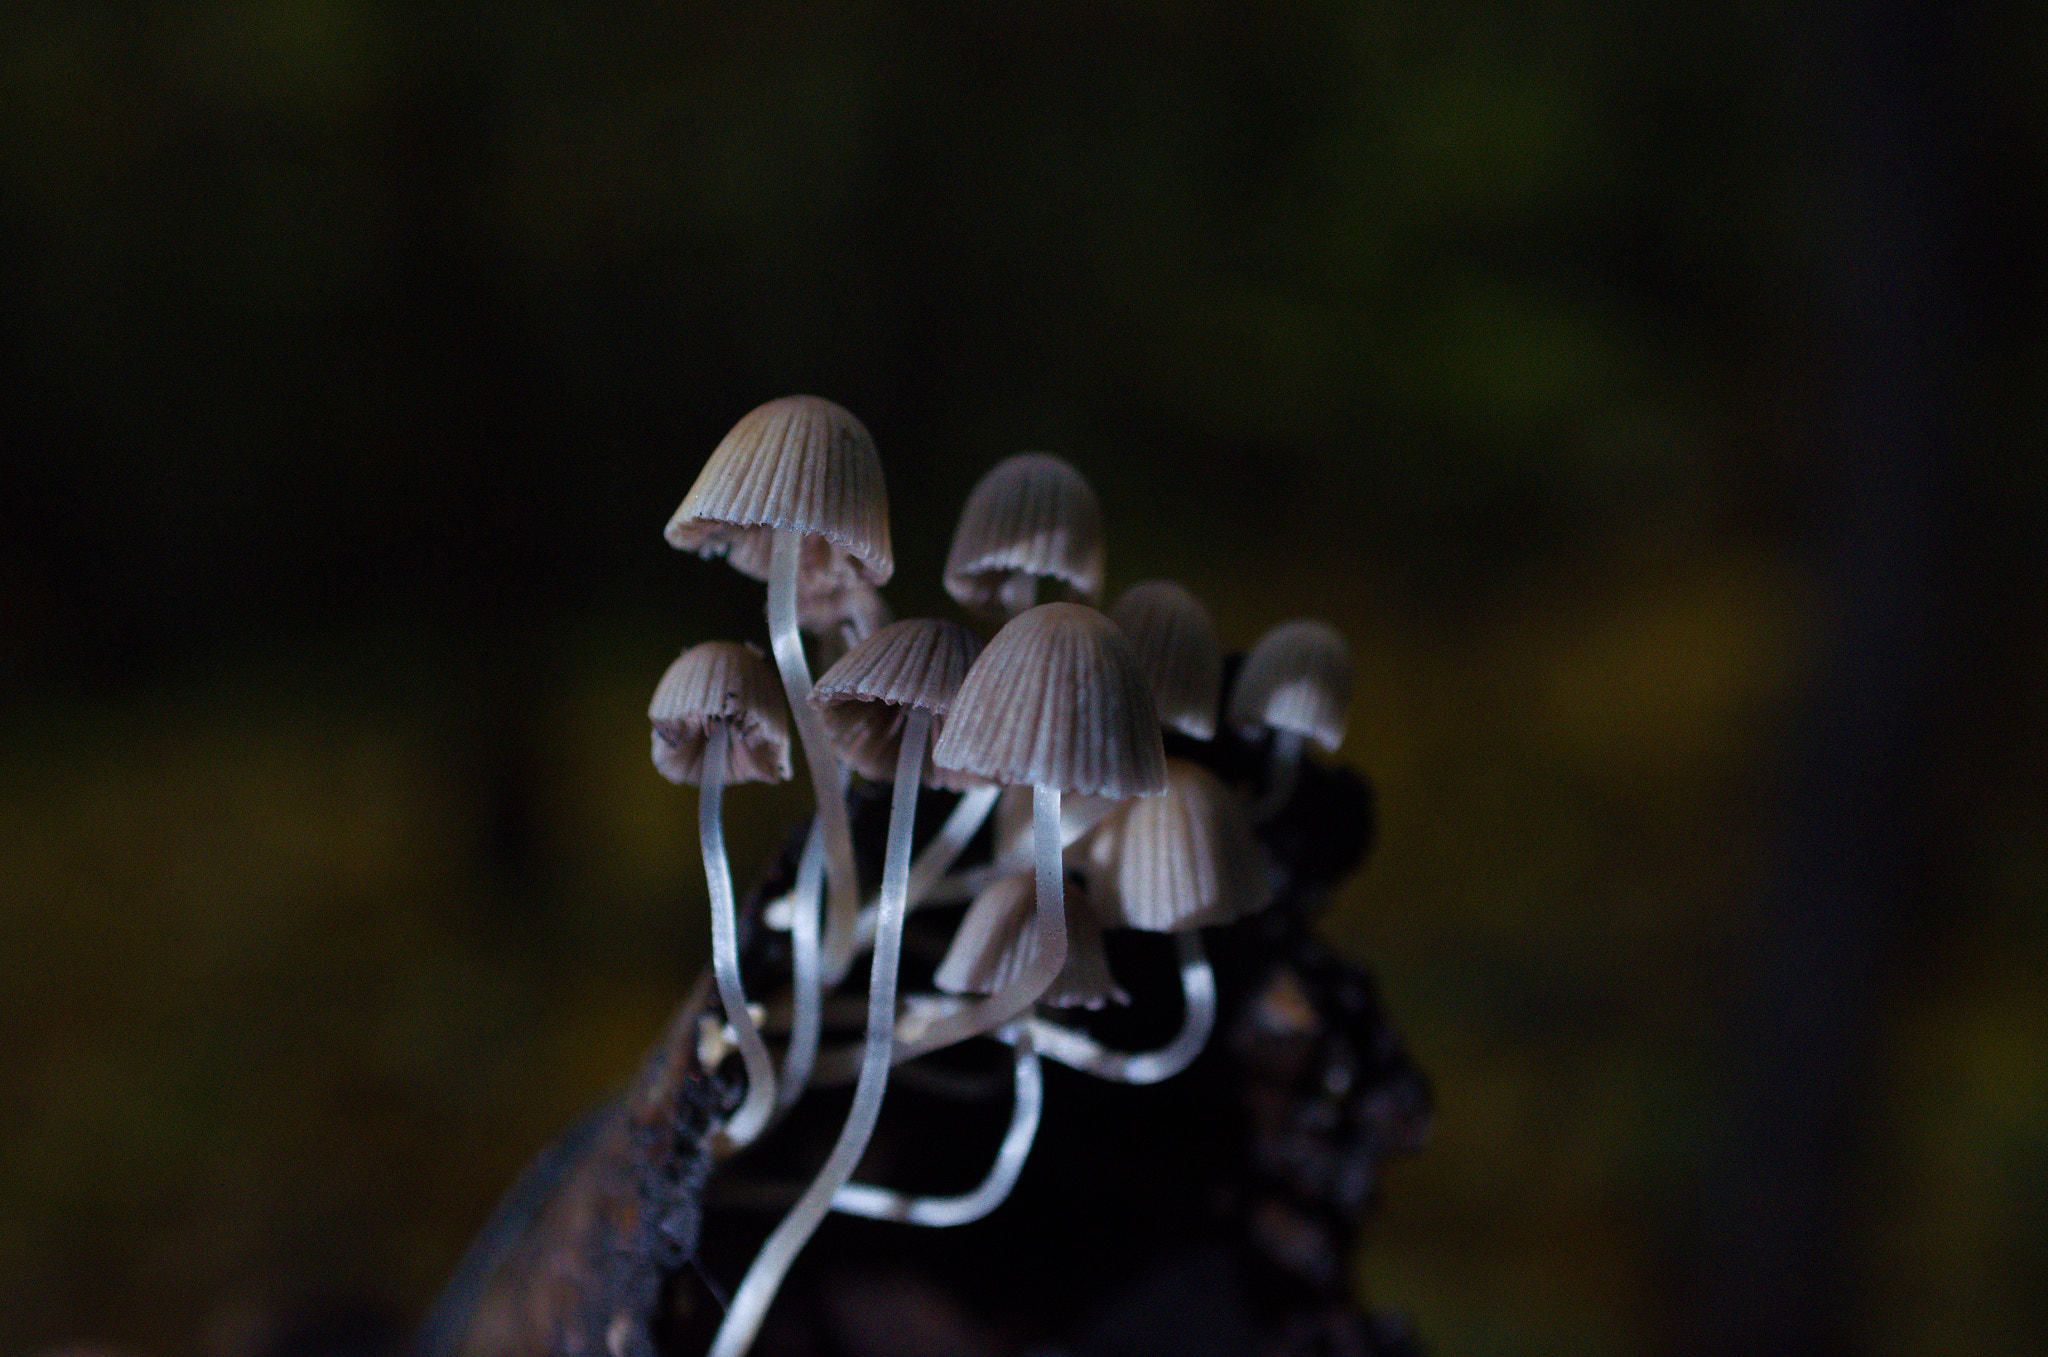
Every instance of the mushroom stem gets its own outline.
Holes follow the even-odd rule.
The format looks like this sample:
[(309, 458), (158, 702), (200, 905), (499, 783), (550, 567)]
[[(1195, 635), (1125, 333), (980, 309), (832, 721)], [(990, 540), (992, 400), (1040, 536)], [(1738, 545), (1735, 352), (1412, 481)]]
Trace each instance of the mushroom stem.
[(928, 1227), (949, 1227), (978, 1221), (1000, 1205), (1015, 1186), (1035, 1139), (1043, 1102), (1042, 1076), (1030, 1026), (1011, 1025), (999, 1035), (1015, 1045), (1013, 1117), (985, 1180), (966, 1194), (945, 1197), (911, 1196), (880, 1187), (850, 1183), (840, 1188), (833, 1198), (832, 1209), (843, 1213)]
[(708, 1357), (740, 1357), (749, 1349), (775, 1293), (801, 1249), (832, 1206), (835, 1193), (848, 1182), (875, 1128), (887, 1082), (895, 1028), (896, 987), (913, 822), (931, 721), (930, 712), (916, 707), (908, 711), (897, 767), (870, 986), (866, 1055), (846, 1123), (826, 1163), (798, 1201), (765, 1242), (738, 1289)]
[(997, 601), (1007, 616), (1014, 617), (1028, 610), (1036, 604), (1040, 580), (1038, 575), (1023, 571), (1018, 571), (1009, 575), (997, 589)]
[(822, 830), (814, 819), (800, 862), (795, 887), (790, 898), (793, 985), (791, 1025), (778, 1094), (778, 1110), (785, 1110), (800, 1098), (810, 1077), (817, 1054), (822, 1023), (822, 982), (819, 923), (824, 857)]
[(802, 533), (778, 529), (773, 534), (767, 595), (767, 618), (771, 645), (797, 730), (814, 790), (826, 854), (827, 909), (823, 948), (825, 986), (837, 986), (851, 961), (853, 930), (859, 909), (859, 893), (848, 815), (840, 784), (838, 763), (810, 696), (813, 684), (796, 616), (796, 578), (801, 555)]
[(1022, 1016), (1052, 984), (1065, 964), (1067, 952), (1064, 867), (1061, 844), (1060, 812), (1061, 792), (1057, 787), (1034, 787), (1034, 850), (1037, 946), (1030, 960), (1006, 986), (981, 1001), (919, 1023), (900, 1035), (894, 1058), (898, 1063), (998, 1028)]
[[(911, 863), (906, 890), (906, 913), (926, 903), (943, 903), (930, 896), (992, 811), (998, 799), (1000, 786), (974, 787), (963, 793), (945, 823)], [(879, 900), (863, 909), (856, 930), (856, 949), (872, 945), (879, 911)]]
[(745, 1099), (726, 1124), (724, 1135), (733, 1146), (746, 1145), (760, 1133), (775, 1105), (775, 1077), (770, 1056), (748, 1008), (741, 980), (734, 892), (722, 834), (721, 810), (730, 734), (727, 721), (710, 721), (699, 798), (700, 844), (711, 911), (714, 970), (728, 1024), (732, 1027), (748, 1074)]
[(1305, 738), (1301, 733), (1280, 728), (1274, 732), (1266, 789), (1249, 813), (1254, 823), (1264, 824), (1276, 817), (1292, 797), (1297, 783)]
[(1049, 1058), (1102, 1079), (1133, 1084), (1148, 1084), (1162, 1081), (1184, 1070), (1202, 1052), (1213, 1030), (1216, 1013), (1215, 981), (1196, 928), (1175, 933), (1185, 1011), (1181, 1029), (1167, 1045), (1152, 1051), (1135, 1053), (1116, 1052), (1103, 1047), (1089, 1034), (1032, 1016), (1027, 1027), (1039, 1050)]

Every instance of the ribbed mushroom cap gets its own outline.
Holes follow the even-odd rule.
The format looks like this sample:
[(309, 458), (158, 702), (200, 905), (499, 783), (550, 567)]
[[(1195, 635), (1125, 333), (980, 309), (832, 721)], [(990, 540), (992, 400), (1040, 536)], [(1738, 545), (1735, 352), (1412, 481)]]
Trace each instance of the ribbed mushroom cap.
[(1169, 759), (1165, 795), (1125, 802), (1091, 834), (1085, 849), (1091, 878), (1096, 884), (1093, 900), (1106, 926), (1165, 932), (1229, 922), (1266, 904), (1265, 864), (1243, 804), (1206, 769), (1185, 760)]
[(1030, 609), (1003, 627), (969, 670), (933, 752), (937, 766), (972, 773), (1006, 785), (1030, 785), (1116, 799), (1157, 794), (1164, 786), (1164, 756), (1154, 699), (1121, 630), (1096, 610), (1073, 603), (1049, 603)]
[(665, 672), (650, 704), (653, 760), (658, 770), (673, 783), (701, 783), (710, 724), (728, 723), (726, 782), (785, 780), (791, 776), (788, 712), (779, 677), (757, 649), (731, 641), (708, 641), (685, 651)]
[(1249, 736), (1263, 727), (1295, 732), (1333, 753), (1342, 742), (1352, 679), (1351, 657), (1342, 636), (1325, 622), (1302, 618), (1273, 627), (1254, 645), (1238, 675), (1230, 703), (1231, 723)]
[[(933, 713), (935, 734), (943, 731), (944, 719), (968, 669), (983, 647), (980, 638), (964, 625), (944, 619), (910, 619), (888, 625), (855, 646), (818, 679), (811, 697), (838, 753), (861, 774), (875, 780), (893, 781), (907, 713), (914, 707)], [(934, 770), (928, 745), (923, 776), (930, 784), (957, 791), (984, 784), (986, 780), (964, 773)]]
[[(1028, 872), (1000, 878), (984, 889), (969, 908), (934, 978), (935, 987), (954, 994), (995, 994), (1028, 967), (1037, 954), (1040, 938), (1035, 925), (1035, 877)], [(1069, 881), (1065, 890), (1067, 958), (1059, 974), (1038, 1002), (1056, 1006), (1099, 1008), (1108, 1002), (1127, 1003), (1129, 998), (1114, 983), (1101, 937), (1101, 927), (1083, 896)]]
[(808, 534), (800, 564), (801, 575), (855, 569), (873, 584), (885, 583), (894, 571), (882, 469), (869, 433), (854, 416), (834, 403), (812, 396), (791, 396), (768, 402), (743, 417), (718, 445), (664, 532), (672, 546), (709, 556), (727, 554), (737, 569), (764, 579), (768, 569), (768, 541), (776, 529), (792, 529)]
[(1212, 739), (1221, 690), (1222, 654), (1214, 624), (1206, 608), (1190, 591), (1173, 581), (1155, 580), (1135, 585), (1120, 597), (1109, 614), (1130, 639), (1141, 670), (1152, 685), (1163, 724), (1197, 739)]
[(1099, 597), (1103, 580), (1105, 547), (1100, 507), (1092, 488), (1069, 463), (1046, 453), (1026, 453), (1004, 459), (976, 484), (961, 515), (944, 570), (945, 586), (952, 597), (973, 612), (999, 616), (1009, 611), (999, 599), (1005, 584), (1018, 574), (1057, 579), (1091, 602)]

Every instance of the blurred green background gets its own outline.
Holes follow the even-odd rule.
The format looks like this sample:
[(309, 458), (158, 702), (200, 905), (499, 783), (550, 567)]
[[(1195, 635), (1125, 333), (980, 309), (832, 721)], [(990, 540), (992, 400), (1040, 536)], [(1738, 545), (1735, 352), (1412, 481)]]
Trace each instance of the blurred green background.
[[(354, 1299), (400, 1323), (418, 1312), (522, 1160), (632, 1069), (704, 952), (691, 800), (647, 766), (644, 702), (668, 658), (698, 638), (760, 633), (759, 586), (665, 547), (658, 531), (724, 428), (763, 398), (809, 390), (846, 403), (875, 431), (890, 480), (901, 614), (936, 611), (952, 513), (989, 463), (1029, 447), (1068, 456), (1105, 499), (1113, 589), (1167, 574), (1206, 598), (1232, 648), (1301, 613), (1335, 621), (1360, 659), (1347, 761), (1381, 787), (1383, 848), (1326, 920), (1333, 942), (1374, 969), (1441, 1102), (1434, 1143), (1397, 1169), (1357, 1267), (1373, 1303), (1410, 1312), (1441, 1353), (2025, 1353), (2048, 1341), (2048, 723), (2045, 292), (2048, 24), (2038, 7), (1349, 4), (470, 5), (353, 0), (16, 4), (0, 15), (0, 423), (10, 507), (0, 578), (0, 1350), (92, 1341), (136, 1353), (242, 1357), (296, 1305)], [(798, 793), (742, 789), (735, 865), (757, 866), (802, 809)]]

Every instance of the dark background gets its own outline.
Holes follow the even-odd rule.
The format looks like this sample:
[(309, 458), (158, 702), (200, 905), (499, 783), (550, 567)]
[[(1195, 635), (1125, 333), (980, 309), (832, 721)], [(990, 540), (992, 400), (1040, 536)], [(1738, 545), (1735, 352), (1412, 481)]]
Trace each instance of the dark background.
[[(1301, 613), (1338, 623), (1360, 664), (1346, 760), (1379, 782), (1384, 846), (1327, 919), (1332, 941), (1376, 970), (1442, 1105), (1435, 1142), (1397, 1172), (1357, 1270), (1375, 1303), (1411, 1312), (1442, 1353), (2019, 1352), (2048, 1332), (2048, 744), (2044, 286), (2048, 22), (2037, 7), (1340, 4), (465, 5), (331, 0), (105, 5), (15, 2), (0, 17), (0, 432), (8, 513), (0, 586), (0, 1345), (241, 1357), (294, 1306), (354, 1302), (408, 1321), (525, 1156), (629, 1072), (703, 955), (692, 802), (646, 766), (645, 700), (668, 657), (698, 638), (760, 635), (760, 586), (666, 548), (658, 531), (724, 429), (761, 399), (806, 390), (844, 402), (874, 430), (890, 480), (901, 614), (935, 611), (952, 513), (988, 464), (1027, 447), (1060, 452), (1093, 478), (1109, 516), (1111, 589), (1170, 574), (1206, 598), (1233, 649)], [(801, 811), (791, 789), (736, 792), (735, 865), (748, 873)]]

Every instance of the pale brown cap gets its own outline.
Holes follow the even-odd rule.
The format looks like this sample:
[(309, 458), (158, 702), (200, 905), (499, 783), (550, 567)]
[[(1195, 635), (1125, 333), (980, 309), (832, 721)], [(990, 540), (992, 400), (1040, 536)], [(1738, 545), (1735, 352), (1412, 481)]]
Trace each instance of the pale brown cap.
[[(1035, 876), (1029, 872), (999, 878), (980, 893), (967, 911), (944, 960), (933, 975), (936, 988), (956, 994), (991, 994), (1000, 991), (1036, 958), (1040, 939), (1035, 923)], [(1127, 1003), (1129, 998), (1114, 983), (1101, 937), (1101, 926), (1083, 896), (1069, 880), (1065, 889), (1067, 956), (1061, 971), (1038, 1002), (1056, 1006), (1099, 1008), (1110, 1002)]]
[(1031, 785), (1118, 799), (1156, 794), (1164, 788), (1164, 756), (1154, 699), (1121, 630), (1095, 609), (1072, 603), (1047, 603), (1029, 610), (1004, 626), (969, 670), (933, 754), (938, 767), (967, 771), (1006, 785)]
[(1249, 736), (1263, 727), (1295, 732), (1333, 753), (1342, 742), (1352, 679), (1351, 657), (1342, 636), (1325, 622), (1301, 618), (1272, 628), (1254, 645), (1238, 675), (1230, 703), (1231, 723)]
[(1221, 691), (1222, 654), (1215, 626), (1206, 608), (1189, 590), (1170, 580), (1154, 580), (1135, 585), (1120, 597), (1109, 614), (1130, 639), (1141, 670), (1153, 687), (1163, 724), (1199, 740), (1212, 739)]
[(1003, 616), (1012, 610), (1001, 598), (1004, 585), (1019, 574), (1060, 580), (1091, 603), (1100, 596), (1104, 571), (1104, 538), (1100, 505), (1086, 481), (1064, 460), (1045, 453), (1025, 453), (1003, 460), (980, 480), (971, 493), (958, 523), (944, 572), (945, 588), (962, 606), (983, 615)]
[(1266, 866), (1243, 805), (1212, 773), (1190, 761), (1168, 759), (1166, 794), (1127, 802), (1091, 833), (1085, 849), (1096, 903), (1106, 925), (1160, 932), (1227, 923), (1266, 904)]
[(709, 730), (712, 722), (728, 722), (726, 782), (783, 781), (791, 776), (788, 710), (778, 675), (756, 648), (731, 641), (708, 641), (685, 651), (664, 673), (650, 705), (653, 763), (672, 783), (701, 783)]
[[(944, 619), (910, 619), (888, 625), (855, 646), (817, 680), (811, 697), (839, 755), (864, 776), (881, 781), (894, 780), (906, 715), (912, 707), (933, 713), (935, 738), (968, 669), (983, 647), (980, 638), (964, 625)], [(928, 746), (923, 777), (930, 784), (958, 791), (987, 782), (970, 774), (934, 770)]]
[(727, 554), (736, 568), (762, 579), (767, 575), (768, 541), (776, 529), (792, 529), (808, 534), (799, 573), (853, 569), (875, 584), (886, 583), (893, 571), (886, 494), (880, 462), (870, 435), (857, 419), (838, 405), (814, 396), (791, 396), (768, 402), (743, 417), (718, 445), (664, 532), (672, 546), (710, 556)]

